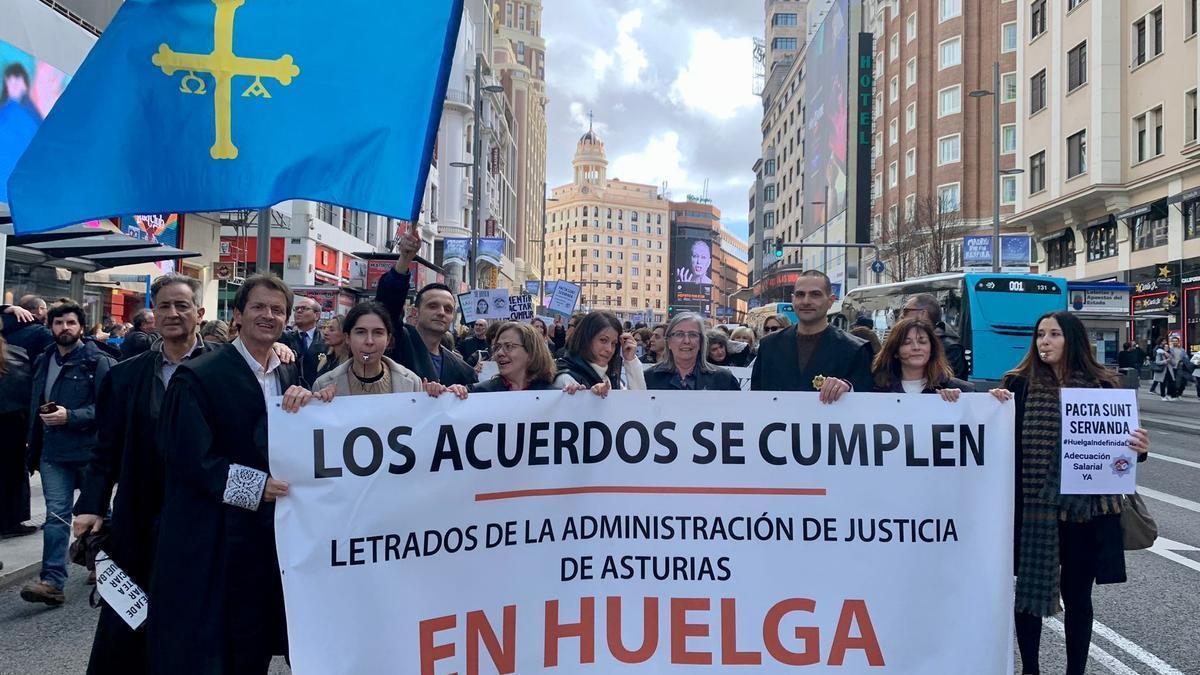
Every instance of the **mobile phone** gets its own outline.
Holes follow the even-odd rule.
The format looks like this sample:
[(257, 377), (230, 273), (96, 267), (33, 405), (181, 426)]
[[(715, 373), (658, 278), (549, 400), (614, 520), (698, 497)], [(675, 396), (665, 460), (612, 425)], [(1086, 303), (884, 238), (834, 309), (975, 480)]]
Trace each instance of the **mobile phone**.
[(51, 414), (56, 412), (59, 408), (58, 404), (52, 402), (48, 402), (39, 408), (39, 414)]

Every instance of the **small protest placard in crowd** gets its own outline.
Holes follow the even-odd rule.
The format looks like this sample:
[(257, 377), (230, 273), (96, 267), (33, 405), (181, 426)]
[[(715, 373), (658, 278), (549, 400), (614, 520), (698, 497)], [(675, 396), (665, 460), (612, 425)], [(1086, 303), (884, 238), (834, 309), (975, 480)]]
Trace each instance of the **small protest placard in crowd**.
[(459, 295), (459, 303), (464, 315), (464, 321), (469, 324), (477, 320), (510, 320), (508, 289), (475, 289)]

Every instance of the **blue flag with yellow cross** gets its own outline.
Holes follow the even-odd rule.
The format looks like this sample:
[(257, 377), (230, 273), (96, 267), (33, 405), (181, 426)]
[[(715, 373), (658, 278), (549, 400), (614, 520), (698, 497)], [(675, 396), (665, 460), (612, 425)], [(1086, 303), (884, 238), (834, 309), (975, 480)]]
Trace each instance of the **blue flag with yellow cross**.
[(290, 199), (314, 200), (407, 220), (418, 219), (462, 14), (462, 0), (126, 0), (14, 167), (8, 183), (9, 204), (17, 234), (38, 232), (86, 221), (132, 213), (170, 213), (262, 208)]

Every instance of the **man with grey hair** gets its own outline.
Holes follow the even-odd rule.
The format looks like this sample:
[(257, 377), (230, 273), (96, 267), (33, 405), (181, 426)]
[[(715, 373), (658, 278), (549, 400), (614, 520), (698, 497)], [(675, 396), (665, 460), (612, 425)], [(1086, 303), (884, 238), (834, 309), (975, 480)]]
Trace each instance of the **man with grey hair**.
[[(132, 319), (133, 330), (126, 335), (121, 345), (120, 352), (122, 361), (130, 359), (150, 350), (157, 340), (155, 314), (149, 309), (143, 309), (135, 313)], [(151, 294), (153, 298), (153, 285)]]
[(0, 315), (3, 321), (3, 336), (9, 344), (23, 348), (32, 360), (45, 351), (47, 347), (54, 343), (54, 337), (45, 323), (47, 304), (43, 299), (35, 295), (28, 294), (21, 297), (17, 304), (0, 308)]
[(294, 329), (283, 333), (282, 342), (291, 348), (296, 354), (300, 377), (300, 384), (306, 388), (311, 388), (317, 377), (319, 368), (319, 355), (326, 352), (327, 346), (318, 325), (322, 309), (320, 303), (313, 299), (296, 294), (293, 312), (293, 321)]
[[(168, 384), (180, 365), (217, 347), (198, 338), (197, 328), (203, 316), (200, 280), (180, 274), (166, 274), (156, 279), (151, 286), (154, 320), (162, 339), (146, 351), (114, 366), (101, 384), (96, 417), (100, 425), (96, 459), (86, 470), (75, 510), (74, 529), (76, 536), (101, 529), (115, 483), (121, 484), (112, 506), (111, 531), (105, 553), (144, 590), (149, 590), (154, 556), (158, 521), (163, 502), (165, 450), (156, 443), (156, 423)], [(146, 650), (145, 629), (133, 630), (107, 605), (103, 606), (97, 627), (88, 672), (145, 672)]]
[(941, 340), (946, 358), (953, 371), (955, 378), (966, 380), (970, 372), (969, 363), (959, 337), (947, 329), (944, 322), (941, 304), (935, 296), (929, 293), (919, 293), (908, 297), (901, 311), (901, 318), (914, 318), (927, 323), (934, 327), (935, 333)]

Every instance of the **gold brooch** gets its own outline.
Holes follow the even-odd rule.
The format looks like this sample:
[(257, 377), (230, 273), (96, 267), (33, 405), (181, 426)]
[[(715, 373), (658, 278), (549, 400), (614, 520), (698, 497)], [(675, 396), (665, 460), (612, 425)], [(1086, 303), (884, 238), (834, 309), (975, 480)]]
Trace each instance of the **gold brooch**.
[(827, 378), (823, 375), (816, 375), (812, 380), (812, 385), (815, 390), (820, 390), (823, 386)]

